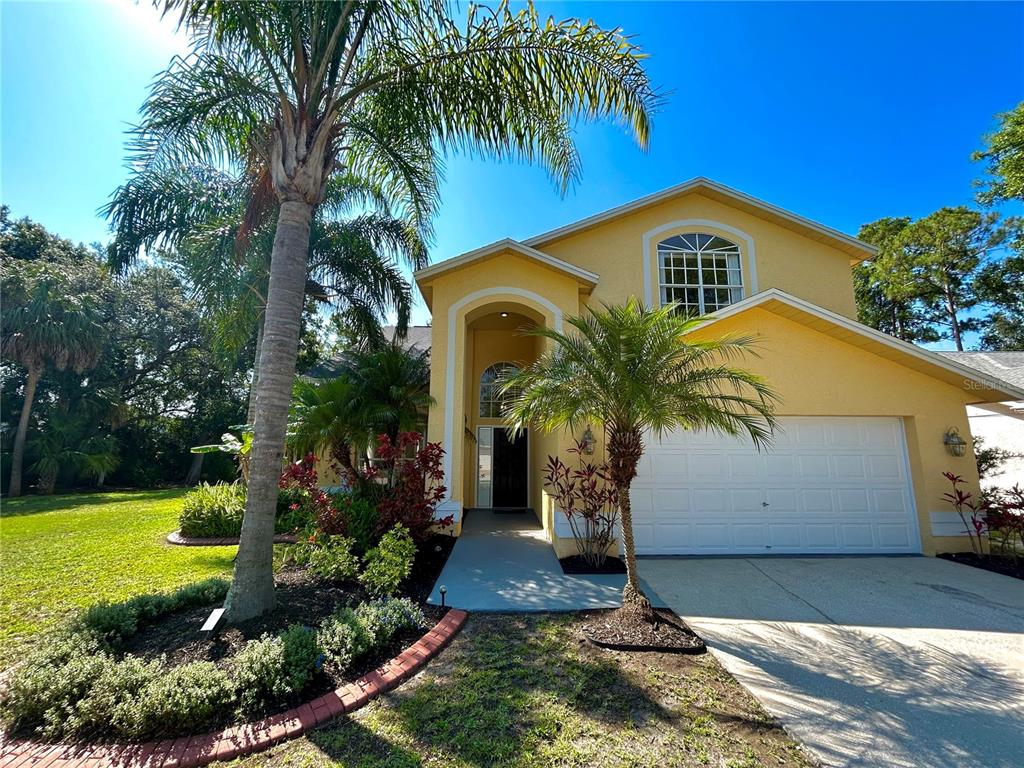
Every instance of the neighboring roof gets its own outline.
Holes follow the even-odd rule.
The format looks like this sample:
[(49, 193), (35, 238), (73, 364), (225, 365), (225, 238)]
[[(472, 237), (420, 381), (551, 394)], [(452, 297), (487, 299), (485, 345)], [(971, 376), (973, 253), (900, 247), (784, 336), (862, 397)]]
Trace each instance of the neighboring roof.
[(450, 258), (428, 267), (417, 270), (414, 274), (417, 283), (425, 282), (453, 269), (499, 254), (505, 251), (511, 251), (569, 275), (583, 283), (589, 288), (595, 287), (599, 279), (599, 275), (527, 246), (520, 242), (509, 238), (505, 238), (478, 249)]
[(975, 396), (977, 403), (1005, 402), (1024, 399), (1024, 387), (989, 375), (979, 375), (979, 370), (939, 353), (933, 352), (901, 340), (774, 288), (754, 295), (709, 315), (710, 323), (756, 308), (764, 309), (835, 338), (956, 386)]
[[(432, 326), (409, 326), (405, 338), (398, 341), (406, 350), (416, 350), (422, 352), (430, 352), (432, 340)], [(319, 379), (337, 376), (342, 367), (343, 355), (337, 355), (330, 360), (322, 362), (304, 374), (305, 378)], [(395, 342), (397, 326), (383, 326), (381, 330), (386, 340)]]
[(987, 375), (992, 376), (1019, 388), (1024, 390), (1024, 351), (990, 352), (973, 351), (969, 352), (940, 351), (936, 353), (963, 365), (969, 367)]
[(849, 254), (852, 262), (859, 262), (877, 255), (876, 248), (856, 238), (706, 178), (697, 177), (686, 182), (527, 239), (523, 242), (526, 246), (537, 247), (640, 209), (651, 206), (684, 193), (697, 192), (746, 211), (754, 215), (774, 221), (792, 229), (797, 229), (815, 239), (829, 244)]

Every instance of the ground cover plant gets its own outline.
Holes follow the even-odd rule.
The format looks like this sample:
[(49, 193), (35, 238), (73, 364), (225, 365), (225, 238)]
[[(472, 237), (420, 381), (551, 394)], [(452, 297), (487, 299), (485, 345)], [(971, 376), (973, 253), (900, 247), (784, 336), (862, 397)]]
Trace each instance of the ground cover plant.
[(97, 493), (4, 499), (0, 529), (3, 577), (0, 581), (0, 667), (6, 667), (21, 657), (39, 632), (51, 631), (79, 611), (100, 600), (119, 602), (143, 593), (168, 590), (205, 578), (230, 575), (234, 547), (181, 547), (168, 545), (164, 537), (175, 527), (184, 491), (175, 490)]
[(269, 751), (235, 762), (238, 768), (271, 766), (397, 768), (428, 765), (434, 768), (588, 766), (636, 766), (689, 768), (697, 766), (802, 768), (814, 764), (804, 752), (711, 655), (689, 656), (600, 652), (582, 642), (582, 626), (591, 618), (586, 614), (495, 615), (474, 613), (451, 645), (416, 677), (352, 715)]
[[(319, 690), (341, 684), (354, 661), (376, 650), (384, 650), (403, 631), (416, 635), (428, 625), (422, 610), (408, 599), (390, 598), (360, 602), (356, 607), (342, 606), (320, 624), (288, 623), (283, 629), (258, 634), (260, 627), (250, 627), (250, 636), (222, 654), (212, 653), (220, 641), (182, 632), (182, 613), (192, 608), (190, 618), (201, 619), (212, 604), (222, 601), (228, 590), (228, 581), (216, 579), (183, 587), (171, 593), (138, 596), (122, 603), (100, 603), (81, 613), (65, 630), (43, 640), (10, 674), (0, 698), (0, 722), (12, 733), (30, 733), (48, 739), (90, 739), (106, 736), (127, 739), (186, 734), (282, 709), (320, 683)], [(168, 656), (163, 643), (155, 643), (160, 654), (146, 653), (146, 644), (134, 644), (135, 653), (124, 653), (127, 641), (144, 636), (149, 625), (192, 639), (192, 654), (203, 645), (211, 654), (209, 658), (183, 658), (182, 654)]]

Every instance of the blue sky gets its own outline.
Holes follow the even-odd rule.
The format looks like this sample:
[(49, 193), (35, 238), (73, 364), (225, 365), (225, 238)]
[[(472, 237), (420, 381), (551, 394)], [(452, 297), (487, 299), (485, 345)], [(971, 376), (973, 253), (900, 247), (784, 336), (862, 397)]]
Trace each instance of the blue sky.
[[(562, 199), (541, 168), (458, 157), (448, 159), (433, 260), (439, 260), (506, 236), (527, 237), (696, 176), (704, 175), (852, 234), (861, 224), (886, 215), (924, 215), (941, 206), (972, 203), (972, 181), (981, 170), (968, 159), (995, 116), (1024, 98), (1024, 3), (793, 3), (564, 2), (542, 4), (541, 10), (559, 16), (591, 17), (601, 25), (623, 27), (650, 55), (647, 67), (653, 82), (666, 91), (667, 102), (655, 118), (650, 151), (642, 154), (616, 125), (583, 126), (577, 133), (584, 166), (582, 181)], [(121, 0), (86, 2), (31, 2), (6, 0), (0, 6), (2, 30), (2, 134), (0, 138), (0, 194), (15, 216), (30, 216), (63, 236), (87, 242), (107, 239), (106, 224), (95, 213), (124, 177), (124, 129), (133, 122), (151, 79), (185, 43), (150, 7)]]

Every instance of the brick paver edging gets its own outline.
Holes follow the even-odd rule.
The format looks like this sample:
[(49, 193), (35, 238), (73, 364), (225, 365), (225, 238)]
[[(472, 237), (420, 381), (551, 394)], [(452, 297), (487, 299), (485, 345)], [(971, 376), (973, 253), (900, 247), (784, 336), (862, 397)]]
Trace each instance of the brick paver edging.
[(296, 737), (325, 723), (342, 714), (353, 712), (413, 675), (444, 648), (465, 623), (468, 613), (453, 609), (417, 642), (379, 668), (368, 673), (354, 682), (290, 710), (252, 723), (230, 727), (215, 733), (128, 745), (77, 745), (45, 744), (29, 741), (6, 740), (0, 743), (0, 768), (101, 768), (108, 765), (123, 768), (192, 768), (220, 760), (226, 760), (264, 750), (281, 741)]
[[(182, 546), (222, 546), (239, 545), (239, 537), (222, 537), (218, 538), (206, 537), (188, 537), (181, 534), (180, 531), (175, 531), (167, 535), (166, 540), (170, 544)], [(290, 544), (297, 542), (297, 537), (290, 534), (276, 534), (274, 537), (274, 544)]]

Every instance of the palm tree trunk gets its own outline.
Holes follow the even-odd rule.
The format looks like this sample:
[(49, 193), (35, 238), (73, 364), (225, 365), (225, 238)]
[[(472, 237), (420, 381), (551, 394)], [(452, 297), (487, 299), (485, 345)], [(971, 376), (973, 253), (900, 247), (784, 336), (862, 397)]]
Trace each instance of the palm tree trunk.
[(629, 620), (651, 621), (653, 617), (650, 601), (643, 592), (638, 579), (632, 518), (630, 490), (632, 480), (637, 474), (636, 469), (643, 452), (642, 432), (635, 429), (611, 429), (609, 433), (608, 451), (610, 475), (617, 494), (624, 555), (627, 572), (627, 578), (623, 593), (622, 618)]
[(281, 204), (271, 261), (271, 269), (258, 374), (253, 443), (251, 451), (246, 506), (232, 584), (225, 604), (227, 621), (236, 623), (272, 610), (275, 604), (272, 564), (274, 526), (279, 480), (282, 469), (288, 412), (293, 386), (306, 279), (312, 204), (289, 199)]
[(253, 373), (249, 393), (248, 407), (246, 421), (247, 425), (253, 425), (255, 421), (256, 405), (256, 394), (258, 389), (260, 360), (261, 356), (264, 335), (265, 315), (265, 310), (260, 316), (257, 332), (255, 348), (255, 356), (253, 366)]
[(19, 497), (22, 493), (22, 481), (24, 454), (28, 427), (36, 389), (42, 370), (35, 367), (29, 367), (25, 386), (24, 399), (12, 451), (11, 477), (8, 493), (10, 497)]

